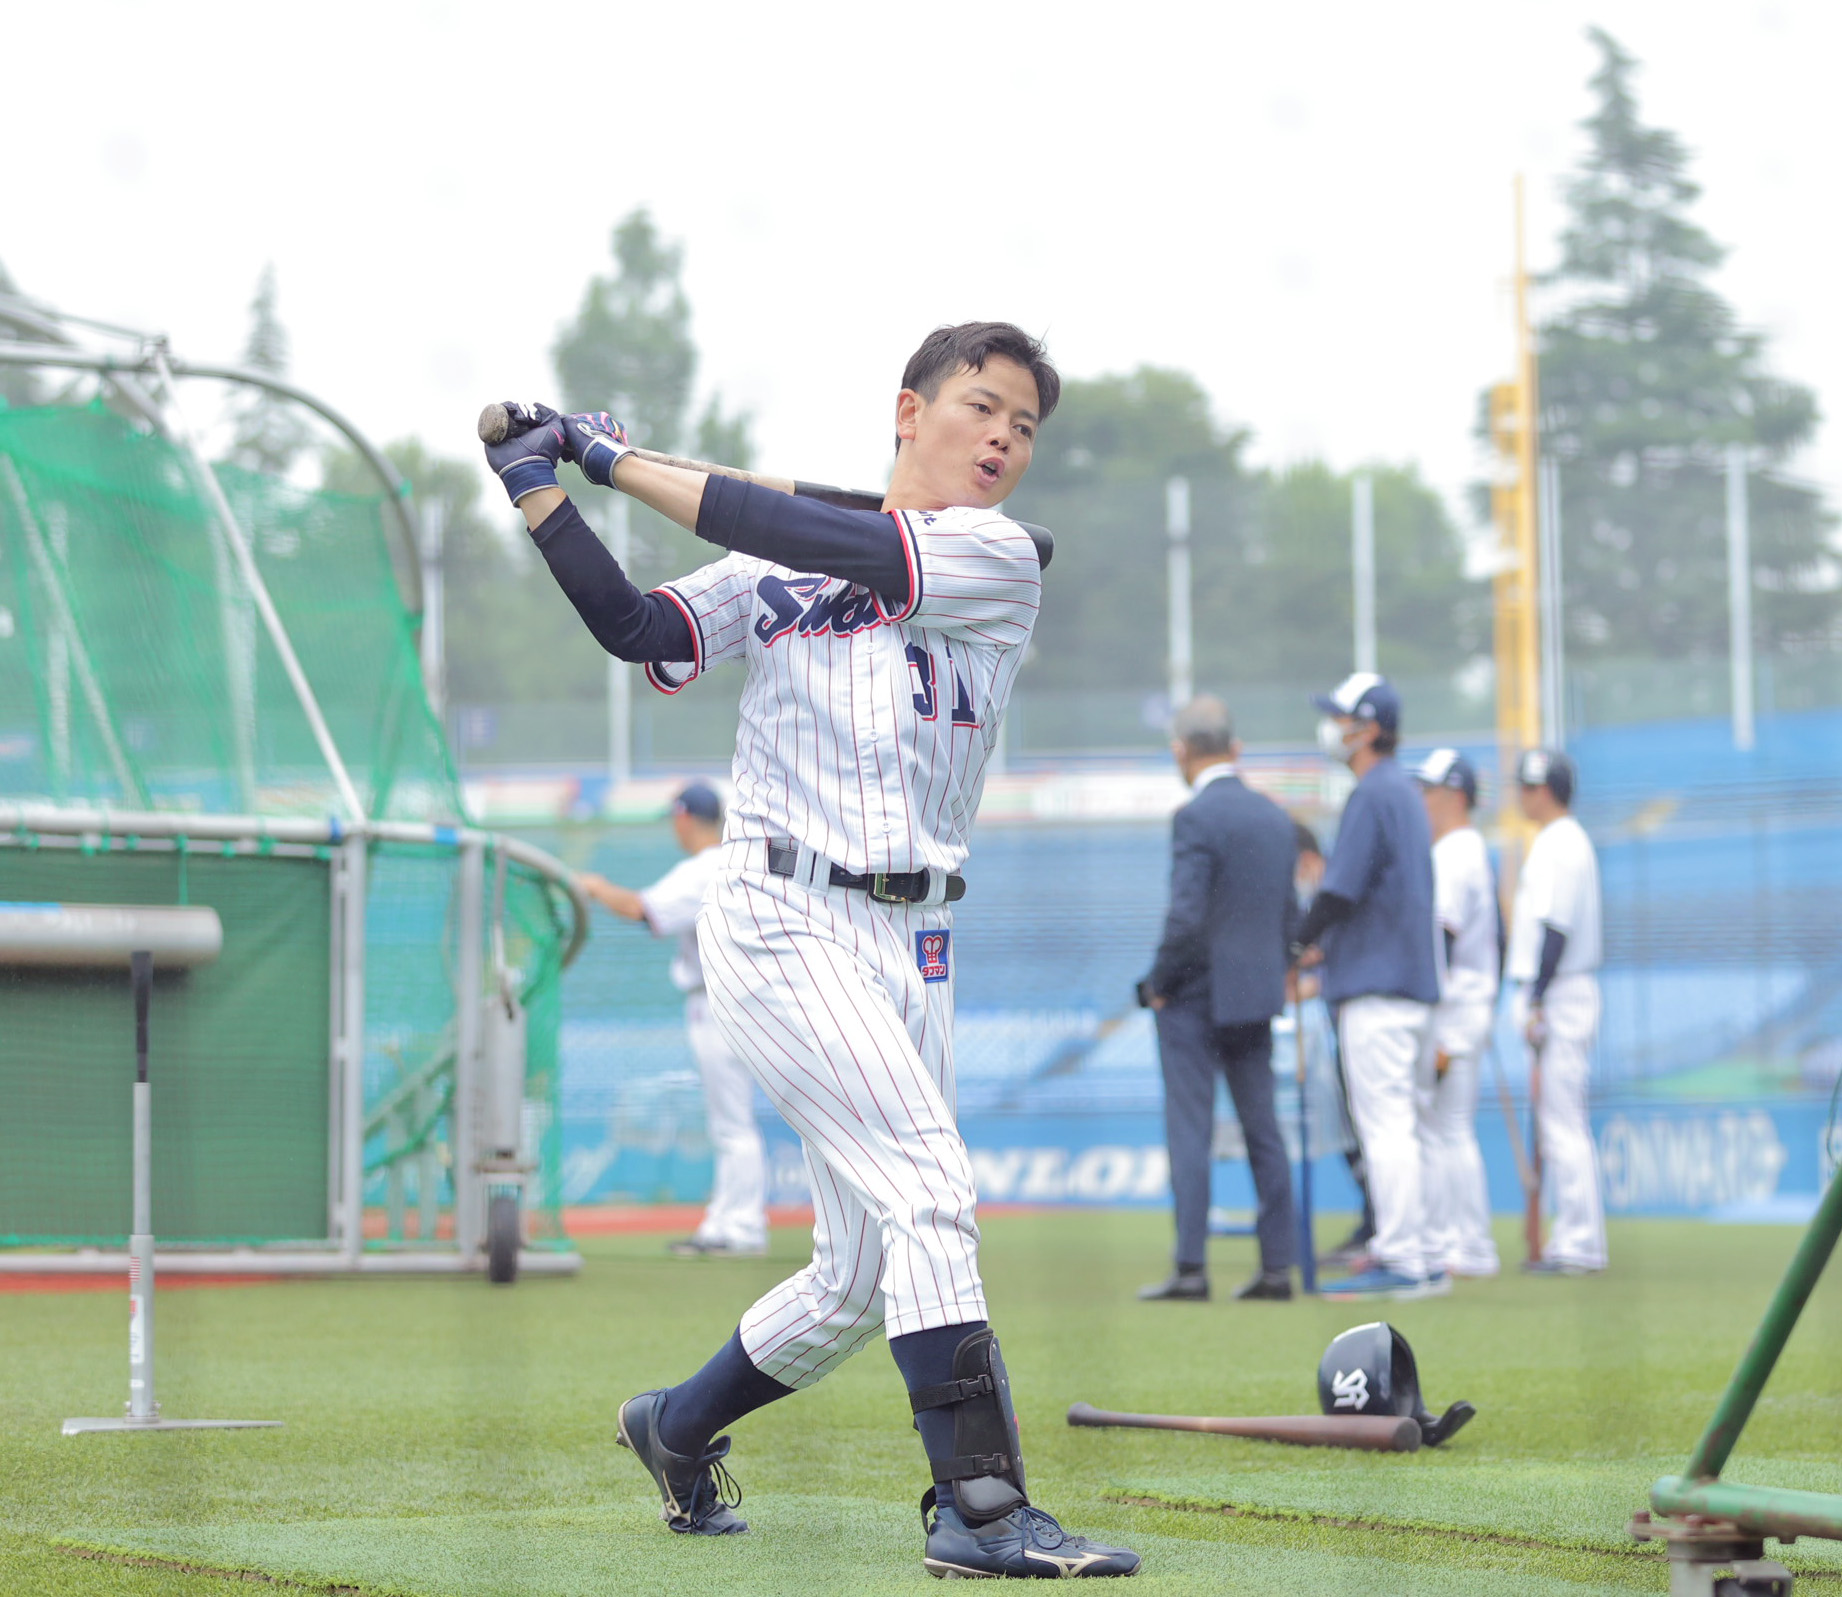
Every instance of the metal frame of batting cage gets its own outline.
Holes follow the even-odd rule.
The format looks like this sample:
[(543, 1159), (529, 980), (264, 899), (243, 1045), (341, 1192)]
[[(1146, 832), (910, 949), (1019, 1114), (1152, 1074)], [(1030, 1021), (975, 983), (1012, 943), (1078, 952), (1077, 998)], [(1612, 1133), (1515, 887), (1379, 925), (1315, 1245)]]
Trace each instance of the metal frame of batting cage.
[[(207, 841), (252, 854), (313, 854), (330, 849), (331, 914), (328, 1229), (325, 1240), (219, 1250), (185, 1248), (161, 1252), (157, 1269), (167, 1274), (418, 1274), (471, 1272), (497, 1267), (487, 1221), (493, 1197), (521, 1184), (522, 1172), (504, 1148), (488, 1144), (490, 1106), (502, 1088), (491, 1073), (504, 1066), (485, 1045), (483, 1020), (494, 994), (484, 949), (502, 939), (503, 900), (488, 904), (486, 857), (519, 863), (565, 893), (572, 907), (571, 932), (558, 964), (566, 968), (586, 942), (589, 908), (570, 871), (552, 856), (520, 839), (469, 827), (376, 820), (351, 828), (338, 821), (82, 809), (0, 804), (0, 847), (59, 837), (95, 846), (116, 838), (176, 848)], [(459, 868), (452, 1132), (455, 1235), (453, 1245), (366, 1251), (363, 1231), (366, 1133), (364, 1095), (365, 932), (369, 850), (380, 842), (452, 848)], [(84, 1248), (74, 1252), (0, 1251), (0, 1273), (121, 1273), (128, 1268), (128, 1253)], [(571, 1274), (582, 1266), (575, 1250), (517, 1248), (513, 1273)]]
[[(574, 924), (559, 965), (568, 966), (587, 937), (588, 907), (569, 870), (545, 852), (500, 834), (464, 827), (369, 819), (253, 557), (248, 539), (204, 457), (176, 393), (176, 378), (210, 378), (256, 387), (303, 405), (335, 428), (377, 475), (399, 537), (405, 608), (420, 621), (424, 577), (408, 483), (354, 425), (324, 401), (268, 373), (182, 361), (160, 336), (62, 312), (15, 294), (0, 293), (0, 323), (33, 342), (0, 343), (0, 365), (96, 372), (124, 408), (179, 448), (217, 523), (328, 769), (344, 816), (317, 820), (0, 804), (0, 829), (27, 838), (166, 840), (175, 849), (194, 839), (252, 852), (331, 850), (331, 1091), (327, 1245), (175, 1253), (161, 1262), (168, 1271), (226, 1273), (445, 1272), (486, 1267), (500, 1280), (522, 1268), (541, 1273), (571, 1272), (581, 1265), (575, 1252), (518, 1249), (500, 1224), (524, 1180), (504, 1129), (487, 1124), (506, 1095), (484, 1079), (491, 1042), (501, 1040), (488, 1012), (486, 854), (499, 865), (490, 926), (496, 965), (502, 966), (504, 863), (513, 859), (568, 895)], [(374, 843), (430, 844), (454, 849), (458, 860), (459, 950), (453, 1048), (454, 1248), (365, 1252), (363, 1233), (365, 1114), (363, 1089), (365, 934), (369, 850)], [(126, 1255), (85, 1250), (76, 1254), (0, 1254), (0, 1271), (116, 1271), (126, 1268)], [(132, 355), (81, 348), (72, 327), (131, 342)], [(505, 1010), (519, 1008), (502, 969), (496, 970)], [(496, 1129), (498, 1146), (485, 1147), (480, 1139)]]

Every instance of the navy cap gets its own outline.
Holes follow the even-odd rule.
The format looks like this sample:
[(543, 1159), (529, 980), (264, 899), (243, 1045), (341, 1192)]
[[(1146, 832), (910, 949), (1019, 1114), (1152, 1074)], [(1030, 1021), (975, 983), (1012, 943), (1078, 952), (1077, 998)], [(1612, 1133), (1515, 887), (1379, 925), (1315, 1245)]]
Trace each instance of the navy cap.
[(1401, 707), (1398, 693), (1384, 677), (1371, 672), (1355, 672), (1330, 693), (1312, 695), (1311, 702), (1320, 712), (1339, 717), (1347, 717), (1376, 724), (1389, 733), (1398, 733)]
[(1561, 805), (1570, 806), (1575, 787), (1575, 768), (1570, 758), (1560, 751), (1537, 748), (1525, 751), (1517, 763), (1517, 781), (1523, 787), (1547, 787)]
[(1433, 750), (1414, 772), (1416, 781), (1427, 787), (1441, 787), (1462, 792), (1469, 804), (1476, 805), (1478, 793), (1478, 778), (1474, 766), (1460, 751), (1449, 747)]
[(713, 787), (703, 782), (692, 782), (683, 788), (673, 801), (672, 810), (674, 814), (686, 815), (709, 824), (715, 824), (721, 820), (723, 812), (722, 800)]

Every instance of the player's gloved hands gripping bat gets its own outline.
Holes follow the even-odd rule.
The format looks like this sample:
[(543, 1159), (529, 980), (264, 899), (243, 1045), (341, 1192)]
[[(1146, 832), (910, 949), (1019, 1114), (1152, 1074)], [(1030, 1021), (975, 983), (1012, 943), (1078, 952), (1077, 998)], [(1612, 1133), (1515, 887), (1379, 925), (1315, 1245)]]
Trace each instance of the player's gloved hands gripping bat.
[(560, 459), (569, 458), (568, 437), (562, 415), (546, 405), (508, 400), (503, 406), (509, 424), (499, 441), (485, 444), (487, 464), (499, 477), (514, 505), (523, 497), (542, 488), (557, 486), (556, 467)]
[(614, 469), (622, 457), (633, 452), (622, 425), (606, 411), (573, 414), (565, 418), (566, 439), (568, 458), (572, 458), (589, 481), (603, 487), (614, 488)]

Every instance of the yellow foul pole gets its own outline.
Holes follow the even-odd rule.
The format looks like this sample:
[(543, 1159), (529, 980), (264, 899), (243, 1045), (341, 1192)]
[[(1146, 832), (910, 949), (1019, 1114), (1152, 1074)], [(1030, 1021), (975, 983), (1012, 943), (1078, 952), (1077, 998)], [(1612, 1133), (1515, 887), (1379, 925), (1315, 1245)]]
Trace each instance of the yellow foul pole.
[(1490, 400), (1490, 426), (1496, 457), (1492, 496), (1493, 519), (1499, 536), (1499, 561), (1494, 583), (1494, 622), (1501, 823), (1509, 836), (1520, 836), (1524, 828), (1515, 804), (1514, 766), (1521, 752), (1542, 742), (1537, 551), (1538, 382), (1535, 349), (1529, 321), (1522, 180), (1515, 183), (1515, 255), (1514, 300), (1516, 365), (1514, 379), (1493, 387)]

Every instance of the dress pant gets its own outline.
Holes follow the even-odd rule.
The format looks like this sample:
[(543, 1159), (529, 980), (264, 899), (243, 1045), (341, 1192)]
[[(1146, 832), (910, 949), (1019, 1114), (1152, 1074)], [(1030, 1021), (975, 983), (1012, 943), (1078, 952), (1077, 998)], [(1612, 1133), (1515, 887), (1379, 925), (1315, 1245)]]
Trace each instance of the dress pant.
[(1495, 1276), (1501, 1265), (1492, 1233), (1486, 1174), (1475, 1126), (1481, 1066), (1495, 1011), (1491, 1001), (1457, 1002), (1447, 1000), (1435, 1010), (1433, 1024), (1434, 1047), (1447, 1053), (1448, 1071), (1430, 1086), (1426, 1115), (1429, 1134), (1425, 1176), (1429, 1239), (1435, 1261), (1447, 1269), (1466, 1276)]
[(1271, 1020), (1217, 1027), (1206, 997), (1172, 1001), (1156, 1012), (1177, 1239), (1174, 1257), (1179, 1269), (1205, 1267), (1217, 1071), (1224, 1074), (1242, 1130), (1258, 1202), (1257, 1234), (1263, 1272), (1283, 1273), (1295, 1262), (1296, 1242), (1290, 1166), (1276, 1112), (1271, 1068)]
[[(1545, 1201), (1553, 1219), (1543, 1256), (1557, 1263), (1588, 1269), (1604, 1269), (1608, 1259), (1598, 1160), (1590, 1124), (1588, 1094), (1591, 1050), (1600, 1016), (1600, 995), (1596, 976), (1583, 973), (1555, 977), (1543, 1002), (1549, 1034), (1541, 1055), (1542, 1078), (1537, 1117)], [(1527, 987), (1518, 988), (1514, 1012), (1519, 1032), (1526, 1026)]]
[(1433, 1247), (1427, 1224), (1425, 1173), (1430, 1136), (1426, 1113), (1433, 1078), (1432, 1005), (1394, 997), (1369, 995), (1346, 1000), (1338, 1006), (1338, 1028), (1350, 1105), (1362, 1145), (1376, 1217), (1376, 1233), (1369, 1246), (1370, 1256), (1382, 1266), (1417, 1281), (1444, 1267)]

